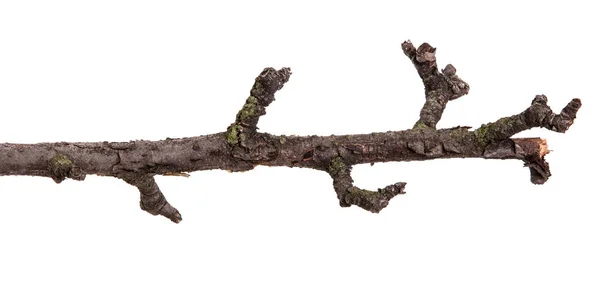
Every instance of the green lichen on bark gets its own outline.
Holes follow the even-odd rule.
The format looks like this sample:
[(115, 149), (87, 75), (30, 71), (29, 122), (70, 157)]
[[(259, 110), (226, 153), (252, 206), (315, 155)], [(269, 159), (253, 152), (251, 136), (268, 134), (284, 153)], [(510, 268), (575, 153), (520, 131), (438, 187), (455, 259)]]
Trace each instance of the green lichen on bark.
[(355, 186), (353, 186), (347, 189), (349, 193), (347, 197), (348, 199), (348, 196), (353, 197), (366, 198), (375, 196), (379, 193), (381, 189), (378, 189), (378, 192), (368, 190), (364, 189), (361, 189)]
[(230, 126), (226, 133), (227, 142), (231, 145), (235, 145), (239, 143), (239, 139), (238, 134), (239, 136), (239, 131), (240, 125), (238, 124), (234, 124)]
[(262, 84), (258, 81), (256, 81), (251, 89), (251, 95), (260, 95), (264, 93), (264, 88)]
[(347, 165), (343, 162), (341, 157), (339, 156), (335, 156), (331, 161), (327, 169), (327, 171), (331, 176), (335, 176), (337, 175), (345, 169), (347, 168)]
[[(147, 141), (78, 143), (0, 144), (0, 175), (23, 175), (52, 177), (58, 184), (65, 179), (83, 180), (86, 174), (92, 174), (117, 177), (138, 188), (140, 195), (140, 207), (151, 214), (164, 216), (177, 223), (182, 220), (180, 213), (168, 203), (154, 179), (155, 175), (183, 175), (187, 172), (216, 169), (231, 171), (249, 171), (258, 165), (300, 167), (326, 171), (333, 179), (333, 186), (341, 207), (356, 206), (375, 213), (385, 208), (393, 197), (404, 193), (405, 182), (400, 182), (372, 191), (353, 186), (352, 165), (381, 162), (425, 160), (440, 158), (461, 158), (514, 159), (524, 160), (531, 173), (531, 181), (536, 184), (544, 183), (551, 174), (543, 157), (547, 152), (545, 141), (538, 138), (504, 140), (522, 131), (535, 127), (541, 127), (564, 133), (573, 123), (582, 101), (574, 98), (558, 115), (552, 112), (544, 95), (537, 95), (529, 108), (522, 113), (485, 124), (471, 132), (469, 127), (458, 127), (447, 129), (435, 129), (447, 103), (468, 93), (470, 87), (455, 75), (456, 69), (450, 64), (439, 73), (435, 57), (435, 48), (425, 43), (417, 49), (408, 40), (401, 47), (413, 63), (425, 86), (426, 99), (417, 122), (410, 130), (354, 135), (308, 136), (279, 136), (257, 132), (258, 119), (266, 113), (266, 109), (275, 99), (274, 93), (282, 88), (292, 74), (289, 68), (266, 68), (257, 78), (243, 106), (225, 132), (194, 137), (173, 139), (169, 137), (161, 141)], [(67, 156), (58, 151), (69, 152)]]
[(469, 128), (471, 127), (454, 127), (456, 128), (452, 128), (450, 132), (451, 137), (452, 137), (456, 140), (461, 139), (459, 138), (465, 137), (469, 132)]
[(243, 106), (241, 110), (239, 112), (237, 116), (237, 119), (242, 122), (247, 122), (251, 120), (251, 118), (257, 116), (256, 109), (257, 111), (256, 106), (258, 102), (256, 97), (253, 96), (249, 96), (246, 102)]
[(434, 129), (430, 127), (423, 122), (424, 121), (418, 120), (420, 121), (417, 121), (414, 125), (412, 129), (416, 130), (421, 129)]
[[(382, 202), (381, 188), (377, 192), (359, 188), (355, 186), (353, 186), (347, 189), (348, 193), (344, 196), (344, 200), (347, 204), (352, 205), (356, 205), (365, 209), (372, 212), (378, 212), (382, 209), (376, 209), (377, 204)], [(387, 206), (386, 203), (383, 207)]]
[(489, 124), (482, 124), (481, 127), (475, 130), (474, 133), (477, 139), (477, 143), (479, 147), (484, 148), (490, 143), (492, 138), (490, 137), (489, 130)]
[(140, 174), (132, 173), (123, 173), (119, 175), (119, 177), (129, 184), (130, 184), (137, 187), (138, 189), (146, 191), (151, 190), (154, 188), (154, 179), (146, 174), (138, 173)]
[(62, 182), (65, 178), (69, 176), (71, 171), (73, 167), (73, 163), (71, 159), (67, 156), (63, 154), (58, 153), (51, 158), (48, 163), (48, 171), (50, 172), (52, 179), (58, 183)]
[(520, 126), (523, 126), (522, 119), (520, 119), (520, 115), (514, 115), (516, 116), (505, 117), (501, 118), (495, 122), (481, 125), (482, 126), (474, 131), (479, 147), (484, 148), (491, 143), (496, 141), (500, 141), (505, 139), (515, 134), (520, 130)]

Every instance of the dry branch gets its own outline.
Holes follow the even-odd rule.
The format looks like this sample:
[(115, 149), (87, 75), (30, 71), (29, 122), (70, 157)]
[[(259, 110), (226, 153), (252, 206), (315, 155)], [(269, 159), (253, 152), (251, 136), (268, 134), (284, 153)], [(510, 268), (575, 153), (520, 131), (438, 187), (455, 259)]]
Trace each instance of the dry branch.
[(542, 127), (558, 132), (565, 132), (573, 123), (581, 103), (579, 99), (572, 99), (559, 114), (554, 114), (548, 105), (546, 96), (538, 94), (523, 112), (484, 125), (473, 131), (461, 126), (447, 129), (436, 129), (437, 124), (448, 102), (467, 94), (470, 86), (456, 75), (456, 69), (450, 63), (440, 72), (436, 64), (435, 48), (426, 43), (416, 49), (409, 41), (402, 43), (402, 49), (414, 65), (425, 86), (425, 103), (413, 129), (357, 135), (325, 136), (279, 136), (257, 132), (258, 119), (266, 113), (266, 107), (274, 101), (274, 95), (289, 79), (291, 72), (289, 68), (280, 69), (266, 68), (257, 78), (244, 105), (225, 132), (202, 136), (158, 141), (100, 142), (74, 143), (0, 144), (0, 175), (24, 175), (49, 177), (58, 183), (68, 178), (82, 180), (89, 174), (120, 178), (140, 191), (142, 209), (154, 215), (162, 215), (177, 223), (182, 219), (180, 213), (168, 203), (154, 179), (154, 175), (171, 175), (188, 176), (187, 172), (215, 169), (235, 171), (248, 171), (258, 165), (271, 166), (305, 167), (327, 172), (333, 178), (333, 186), (342, 207), (356, 206), (377, 213), (387, 206), (390, 199), (399, 194), (403, 194), (406, 183), (399, 182), (375, 191), (364, 190), (353, 185), (351, 169), (355, 164), (396, 161), (409, 161), (451, 158), (519, 159), (530, 169), (531, 181), (536, 184), (543, 184), (551, 175), (544, 157), (548, 152), (545, 140), (538, 138), (509, 138), (517, 133), (535, 127)]

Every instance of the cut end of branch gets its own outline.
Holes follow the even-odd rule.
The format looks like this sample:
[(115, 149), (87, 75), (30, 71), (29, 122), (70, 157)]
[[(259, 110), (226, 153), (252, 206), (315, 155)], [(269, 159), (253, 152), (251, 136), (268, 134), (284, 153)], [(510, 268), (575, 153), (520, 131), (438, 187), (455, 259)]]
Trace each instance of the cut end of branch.
[(538, 146), (539, 152), (538, 154), (540, 158), (541, 158), (548, 154), (550, 151), (548, 148), (547, 142), (546, 139), (540, 138), (539, 139)]
[(548, 180), (551, 175), (549, 164), (546, 162), (545, 157), (549, 152), (549, 151), (546, 139), (536, 138), (521, 138), (517, 139), (512, 139), (515, 145), (515, 152), (523, 159), (525, 167), (529, 167), (530, 171), (530, 179), (533, 184), (543, 184)]
[(550, 151), (548, 147), (546, 139), (536, 138), (511, 138), (503, 141), (492, 143), (486, 147), (484, 154), (484, 158), (491, 159), (520, 159), (525, 162), (524, 166), (530, 168), (531, 182), (535, 184), (542, 184), (546, 182), (551, 175), (549, 165), (544, 158)]

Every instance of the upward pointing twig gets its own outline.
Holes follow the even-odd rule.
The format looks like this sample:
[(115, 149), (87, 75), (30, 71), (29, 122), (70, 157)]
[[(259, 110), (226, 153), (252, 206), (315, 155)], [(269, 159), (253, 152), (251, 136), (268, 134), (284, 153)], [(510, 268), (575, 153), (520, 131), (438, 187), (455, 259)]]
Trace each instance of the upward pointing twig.
[(437, 124), (441, 118), (448, 101), (457, 99), (469, 92), (469, 85), (456, 75), (456, 69), (452, 64), (448, 64), (442, 71), (438, 71), (435, 53), (437, 50), (427, 43), (423, 43), (417, 50), (410, 41), (406, 41), (402, 44), (402, 48), (406, 56), (411, 60), (424, 84), (425, 89), (426, 101), (420, 113), (420, 118), (413, 127), (418, 128), (428, 127), (435, 129)]
[(251, 139), (253, 134), (257, 132), (257, 124), (261, 115), (266, 115), (266, 107), (275, 100), (274, 94), (283, 87), (284, 84), (288, 81), (291, 74), (290, 68), (283, 68), (279, 70), (272, 68), (265, 68), (255, 80), (255, 82), (250, 92), (250, 96), (246, 100), (246, 102), (236, 116), (235, 122), (228, 127), (227, 132), (227, 141), (233, 145), (238, 144), (247, 140)]

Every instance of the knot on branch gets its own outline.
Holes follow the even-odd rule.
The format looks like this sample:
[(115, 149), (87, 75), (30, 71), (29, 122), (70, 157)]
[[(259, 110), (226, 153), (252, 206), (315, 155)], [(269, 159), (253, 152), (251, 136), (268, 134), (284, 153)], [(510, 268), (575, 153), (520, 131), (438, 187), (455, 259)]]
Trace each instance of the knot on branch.
[(550, 118), (552, 114), (552, 110), (547, 104), (547, 97), (544, 95), (536, 95), (532, 101), (531, 106), (526, 109), (523, 114), (526, 124), (532, 127), (540, 127), (547, 123)]
[(435, 66), (436, 64), (436, 59), (435, 54), (436, 48), (433, 47), (429, 44), (425, 42), (421, 45), (419, 47), (416, 51), (416, 57), (415, 57), (417, 62), (422, 63), (429, 62), (427, 63), (431, 66)]
[(60, 183), (67, 178), (69, 178), (80, 181), (85, 179), (85, 173), (80, 169), (74, 165), (73, 161), (67, 156), (63, 154), (57, 153), (48, 161), (48, 169), (50, 176), (56, 183)]
[(448, 92), (449, 97), (448, 101), (454, 100), (459, 98), (469, 93), (470, 88), (468, 84), (456, 75), (456, 68), (452, 64), (448, 64), (443, 70), (442, 68), (442, 73), (444, 76), (445, 80), (448, 84), (450, 88)]

